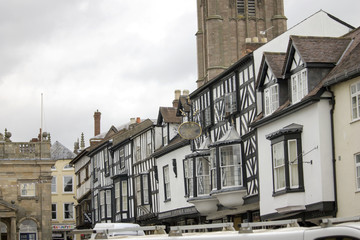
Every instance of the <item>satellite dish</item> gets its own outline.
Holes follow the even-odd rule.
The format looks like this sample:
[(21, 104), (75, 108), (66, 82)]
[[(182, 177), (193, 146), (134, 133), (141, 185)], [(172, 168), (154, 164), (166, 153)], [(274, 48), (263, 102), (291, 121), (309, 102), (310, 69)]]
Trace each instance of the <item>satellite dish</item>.
[(185, 122), (181, 124), (178, 129), (178, 132), (181, 137), (185, 139), (194, 139), (200, 136), (202, 132), (201, 126), (198, 123), (194, 122)]

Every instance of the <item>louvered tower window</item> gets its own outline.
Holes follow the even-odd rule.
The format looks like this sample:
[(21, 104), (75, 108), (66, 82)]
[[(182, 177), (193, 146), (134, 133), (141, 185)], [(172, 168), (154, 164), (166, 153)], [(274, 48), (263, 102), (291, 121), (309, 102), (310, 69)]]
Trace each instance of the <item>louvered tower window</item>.
[(237, 0), (237, 9), (238, 15), (245, 15), (246, 11), (246, 7), (245, 6), (247, 5), (248, 16), (255, 16), (255, 0)]

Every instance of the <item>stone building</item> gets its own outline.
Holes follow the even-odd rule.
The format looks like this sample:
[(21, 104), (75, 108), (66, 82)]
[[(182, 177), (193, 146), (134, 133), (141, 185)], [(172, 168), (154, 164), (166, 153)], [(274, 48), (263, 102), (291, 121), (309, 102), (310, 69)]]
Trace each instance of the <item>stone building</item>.
[(0, 219), (1, 239), (9, 240), (28, 239), (46, 240), (51, 239), (51, 167), (56, 161), (51, 160), (50, 147), (50, 139), (44, 134), (44, 139), (37, 138), (33, 139), (29, 142), (10, 142), (11, 133), (5, 131), (5, 136), (0, 133)]
[(242, 57), (248, 53), (254, 50), (266, 42), (274, 38), (287, 30), (287, 19), (284, 15), (284, 7), (283, 0), (197, 0), (198, 30), (196, 34), (197, 42), (197, 52), (198, 74), (197, 86), (199, 87), (209, 81), (236, 62)]

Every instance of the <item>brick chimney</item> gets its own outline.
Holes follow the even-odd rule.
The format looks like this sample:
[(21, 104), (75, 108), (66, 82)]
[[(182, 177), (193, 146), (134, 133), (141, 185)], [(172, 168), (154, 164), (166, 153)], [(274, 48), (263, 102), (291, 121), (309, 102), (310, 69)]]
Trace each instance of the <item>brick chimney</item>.
[(141, 121), (140, 117), (137, 117), (136, 119), (136, 123), (139, 123), (137, 124), (141, 123)]
[(100, 134), (100, 126), (101, 112), (100, 112), (97, 110), (94, 114), (94, 136), (96, 136)]
[(172, 103), (174, 108), (177, 108), (178, 107), (179, 99), (181, 94), (181, 90), (175, 90), (175, 98)]

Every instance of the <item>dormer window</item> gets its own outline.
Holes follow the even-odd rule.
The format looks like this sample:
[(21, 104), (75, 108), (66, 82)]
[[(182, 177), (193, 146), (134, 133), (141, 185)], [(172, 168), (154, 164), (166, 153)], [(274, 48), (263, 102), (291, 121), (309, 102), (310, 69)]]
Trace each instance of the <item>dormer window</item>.
[(274, 112), (275, 110), (279, 108), (279, 88), (278, 84), (276, 84), (269, 87), (264, 90), (264, 98), (265, 112), (265, 116), (267, 116)]
[(292, 104), (294, 104), (301, 101), (301, 99), (307, 95), (308, 93), (307, 72), (307, 71), (308, 70), (304, 69), (300, 71), (295, 73), (296, 74), (291, 75), (291, 90)]

